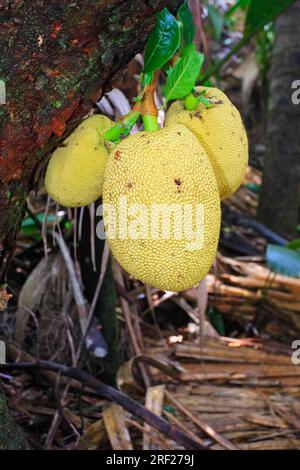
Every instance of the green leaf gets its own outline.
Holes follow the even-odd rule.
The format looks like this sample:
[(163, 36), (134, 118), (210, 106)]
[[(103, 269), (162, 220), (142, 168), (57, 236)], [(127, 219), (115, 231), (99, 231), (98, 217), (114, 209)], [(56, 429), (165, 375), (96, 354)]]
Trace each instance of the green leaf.
[(226, 11), (225, 16), (227, 18), (231, 17), (238, 9), (245, 9), (250, 5), (251, 1), (252, 0), (238, 0), (235, 4)]
[(292, 277), (300, 277), (300, 254), (295, 251), (285, 247), (269, 244), (267, 247), (266, 257), (267, 265), (274, 271), (281, 274)]
[(202, 82), (208, 80), (209, 78), (218, 74), (220, 69), (230, 60), (233, 55), (238, 53), (240, 49), (250, 42), (250, 41), (264, 25), (271, 21), (280, 13), (296, 0), (251, 0), (245, 23), (244, 34), (243, 38), (220, 60), (216, 63), (200, 78)]
[(185, 47), (181, 58), (171, 70), (168, 75), (166, 83), (166, 88), (165, 93), (166, 101), (168, 101), (182, 98), (191, 92), (197, 80), (204, 60), (204, 55), (195, 51), (195, 44), (191, 44)]
[(192, 43), (194, 39), (195, 35), (195, 29), (194, 25), (193, 16), (189, 8), (187, 1), (185, 0), (183, 4), (181, 6), (178, 11), (178, 17), (181, 22), (183, 26), (183, 36), (185, 45), (188, 45)]
[(258, 31), (267, 23), (271, 21), (280, 13), (296, 0), (252, 0), (249, 7), (245, 22), (244, 36), (248, 36), (248, 35)]
[(213, 308), (210, 307), (207, 313), (208, 319), (212, 325), (217, 331), (221, 336), (225, 336), (226, 332), (225, 331), (225, 325), (223, 315), (219, 312)]
[(171, 66), (169, 63), (166, 63), (162, 68), (163, 71), (168, 75), (171, 70), (172, 67)]
[[(30, 217), (27, 217), (22, 221), (21, 228), (24, 228), (36, 226), (36, 223), (34, 219)], [(55, 222), (57, 219), (57, 217), (53, 215), (49, 214), (47, 217), (46, 222), (48, 223)], [(42, 223), (44, 222), (44, 213), (38, 213), (36, 217), (39, 222)]]
[(152, 73), (142, 73), (141, 76), (141, 82), (143, 86), (149, 86), (153, 80), (154, 76), (154, 72), (150, 72)]
[(246, 188), (254, 192), (258, 193), (261, 189), (261, 184), (255, 183), (249, 183), (245, 185)]
[(208, 99), (201, 95), (198, 96), (198, 101), (202, 103), (207, 108), (211, 108), (212, 106), (212, 105), (209, 99)]
[(221, 37), (222, 32), (224, 23), (224, 19), (223, 16), (217, 8), (210, 4), (206, 7), (208, 8), (208, 13), (211, 24), (213, 28), (213, 35), (215, 40), (219, 41)]
[(294, 250), (299, 250), (300, 248), (300, 238), (299, 238), (292, 240), (292, 241), (287, 244), (286, 243), (286, 248), (288, 248)]
[(180, 45), (180, 29), (176, 18), (169, 12), (167, 8), (164, 8), (157, 16), (155, 28), (150, 35), (147, 42), (145, 52), (145, 57), (144, 72), (147, 73), (153, 72), (161, 67), (169, 61)]

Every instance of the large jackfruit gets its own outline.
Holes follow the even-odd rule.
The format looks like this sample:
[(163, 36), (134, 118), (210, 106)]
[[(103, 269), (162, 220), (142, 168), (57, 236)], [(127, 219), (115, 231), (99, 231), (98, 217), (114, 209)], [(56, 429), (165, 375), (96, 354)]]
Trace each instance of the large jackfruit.
[(45, 179), (45, 186), (48, 193), (55, 201), (64, 206), (69, 207), (77, 207), (87, 205), (93, 202), (101, 196), (103, 184), (105, 166), (109, 155), (108, 149), (104, 146), (104, 141), (103, 137), (106, 131), (112, 127), (113, 123), (109, 118), (101, 115), (93, 115), (82, 122), (64, 142), (62, 147), (57, 148), (51, 157), (47, 169)]
[(213, 105), (211, 108), (207, 108), (200, 102), (195, 111), (190, 111), (185, 109), (181, 101), (177, 101), (172, 104), (166, 115), (165, 125), (183, 124), (194, 133), (206, 151), (212, 164), (216, 177), (219, 189), (221, 199), (225, 199), (236, 191), (244, 178), (248, 162), (248, 144), (247, 135), (239, 112), (223, 92), (216, 88), (198, 87), (197, 92), (206, 92), (204, 96), (212, 101)]
[(195, 137), (185, 126), (177, 125), (154, 132), (140, 132), (125, 139), (111, 153), (106, 166), (103, 191), (104, 213), (104, 225), (112, 252), (123, 268), (134, 277), (162, 290), (181, 291), (189, 288), (203, 279), (208, 272), (216, 255), (220, 226), (220, 198), (214, 173), (206, 152)]

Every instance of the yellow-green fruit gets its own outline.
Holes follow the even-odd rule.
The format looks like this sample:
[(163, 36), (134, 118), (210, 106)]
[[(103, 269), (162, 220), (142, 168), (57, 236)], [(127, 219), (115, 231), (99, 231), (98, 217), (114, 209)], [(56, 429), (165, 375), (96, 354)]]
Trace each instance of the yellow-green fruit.
[(189, 288), (204, 278), (211, 266), (216, 255), (220, 226), (220, 198), (214, 173), (206, 152), (195, 137), (185, 126), (176, 125), (153, 132), (140, 132), (125, 139), (110, 154), (105, 172), (103, 195), (104, 209), (104, 225), (112, 252), (123, 268), (134, 277), (162, 290), (181, 291)]
[(247, 135), (239, 112), (223, 92), (216, 88), (197, 87), (198, 92), (206, 91), (204, 96), (209, 99), (215, 104), (210, 108), (206, 108), (201, 102), (195, 111), (190, 111), (185, 109), (181, 101), (177, 101), (172, 104), (166, 115), (166, 126), (173, 125), (179, 123), (188, 127), (196, 136), (205, 149), (211, 161), (216, 177), (219, 189), (221, 199), (225, 199), (236, 191), (244, 178), (248, 162), (248, 144)]
[(109, 118), (101, 115), (93, 115), (82, 122), (64, 142), (62, 147), (57, 148), (51, 157), (47, 169), (45, 179), (45, 186), (48, 193), (55, 201), (64, 206), (69, 207), (77, 207), (87, 205), (94, 201), (101, 196), (102, 192), (105, 166), (109, 155), (109, 152), (105, 146), (103, 137), (105, 132), (112, 127), (113, 123)]

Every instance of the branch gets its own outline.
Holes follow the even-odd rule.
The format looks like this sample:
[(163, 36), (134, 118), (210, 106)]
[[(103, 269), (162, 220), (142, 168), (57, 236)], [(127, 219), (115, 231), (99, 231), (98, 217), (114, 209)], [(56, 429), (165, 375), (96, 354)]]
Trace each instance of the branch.
[(106, 398), (120, 405), (128, 411), (141, 419), (186, 449), (199, 450), (206, 450), (208, 449), (196, 442), (176, 427), (170, 424), (150, 411), (138, 402), (129, 397), (123, 393), (95, 378), (81, 369), (74, 367), (70, 367), (53, 362), (41, 360), (34, 362), (24, 362), (5, 364), (0, 364), (0, 372), (28, 369), (38, 370), (45, 369), (60, 373), (66, 376), (70, 377), (79, 381), (102, 397)]

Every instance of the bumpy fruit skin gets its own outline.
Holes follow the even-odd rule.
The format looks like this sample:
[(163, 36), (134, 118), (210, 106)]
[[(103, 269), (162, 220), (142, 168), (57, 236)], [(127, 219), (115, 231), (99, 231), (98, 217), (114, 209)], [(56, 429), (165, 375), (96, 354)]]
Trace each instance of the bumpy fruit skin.
[[(214, 173), (206, 152), (195, 137), (185, 126), (176, 125), (153, 132), (140, 132), (125, 139), (111, 153), (106, 167), (103, 192), (104, 212), (104, 225), (112, 252), (123, 268), (134, 277), (157, 288), (176, 292), (188, 289), (204, 278), (208, 272), (215, 258), (219, 236), (220, 224), (220, 198)], [(181, 215), (183, 220), (184, 208), (190, 204), (193, 215), (192, 230), (198, 229), (197, 235), (204, 229), (204, 246), (197, 245), (197, 236), (191, 237), (188, 231), (183, 231), (183, 236), (174, 233), (174, 226), (178, 228), (176, 217), (171, 216), (170, 233), (165, 233), (160, 219), (158, 232), (151, 232), (155, 226), (152, 217), (152, 210), (156, 207), (175, 208), (174, 213)], [(204, 207), (204, 222), (201, 228), (196, 227), (196, 205)], [(113, 225), (112, 218), (108, 215), (107, 204), (116, 210), (116, 231), (112, 237), (109, 231)], [(120, 198), (125, 197), (128, 211), (128, 219), (123, 217), (125, 204), (120, 206)]]
[(48, 193), (55, 201), (64, 206), (69, 207), (78, 207), (87, 205), (94, 201), (101, 196), (102, 192), (105, 166), (110, 152), (105, 148), (103, 136), (106, 131), (112, 127), (113, 123), (109, 118), (101, 115), (93, 115), (82, 122), (64, 142), (64, 146), (56, 149), (50, 159), (47, 169), (45, 179), (45, 186)]
[(193, 132), (206, 151), (212, 164), (216, 177), (219, 189), (221, 199), (227, 198), (237, 190), (244, 178), (248, 162), (248, 144), (247, 135), (239, 112), (223, 92), (216, 88), (198, 87), (199, 92), (206, 90), (205, 97), (210, 99), (215, 105), (211, 108), (206, 109), (203, 104), (199, 103), (198, 108), (194, 111), (185, 110), (181, 101), (177, 101), (172, 104), (166, 115), (165, 125), (167, 126), (179, 123), (184, 125)]

